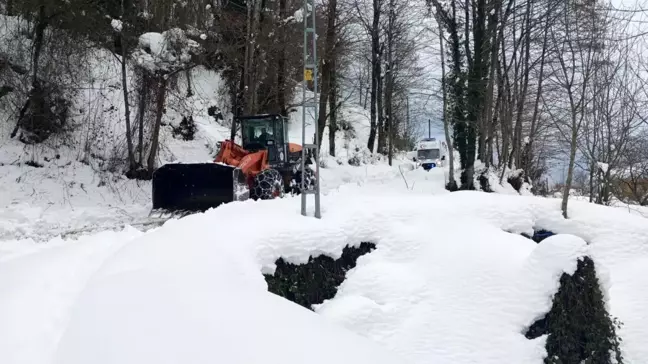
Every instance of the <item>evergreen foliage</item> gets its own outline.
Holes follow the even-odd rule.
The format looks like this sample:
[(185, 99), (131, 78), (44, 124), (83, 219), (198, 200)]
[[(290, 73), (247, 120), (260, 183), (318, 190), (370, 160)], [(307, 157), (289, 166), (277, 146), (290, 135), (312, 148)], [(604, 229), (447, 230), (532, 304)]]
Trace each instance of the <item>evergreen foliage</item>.
[(277, 268), (274, 275), (264, 274), (270, 292), (278, 295), (309, 309), (315, 304), (319, 304), (334, 297), (340, 284), (344, 281), (347, 271), (355, 267), (357, 259), (363, 255), (369, 253), (375, 249), (375, 244), (364, 242), (357, 247), (345, 247), (341, 257), (336, 260), (323, 255), (314, 258), (310, 257), (308, 263), (297, 265), (285, 262), (281, 257), (276, 263)]
[(621, 338), (617, 336), (616, 330), (621, 325), (616, 319), (612, 319), (605, 309), (604, 299), (595, 270), (594, 261), (587, 256), (578, 261), (577, 269), (574, 275), (563, 274), (560, 280), (560, 287), (554, 298), (551, 310), (545, 317), (533, 323), (525, 335), (528, 339), (534, 339), (542, 335), (548, 335), (546, 344), (547, 356), (544, 361), (545, 364), (567, 364), (571, 363), (600, 364), (619, 364), (623, 363), (620, 347)]
[[(594, 261), (589, 257), (584, 257), (578, 261), (576, 270), (573, 275), (563, 274), (560, 279), (560, 288), (553, 298), (552, 309), (542, 318), (537, 320), (530, 326), (525, 335), (528, 339), (535, 339), (544, 335), (548, 335), (546, 343), (547, 356), (544, 361), (545, 364), (623, 364), (623, 359), (620, 347), (621, 338), (617, 336), (616, 330), (622, 325), (616, 318), (612, 318), (606, 310), (604, 299), (596, 273)], [(534, 231), (534, 236), (522, 235), (539, 243), (546, 238), (555, 234), (546, 230)]]

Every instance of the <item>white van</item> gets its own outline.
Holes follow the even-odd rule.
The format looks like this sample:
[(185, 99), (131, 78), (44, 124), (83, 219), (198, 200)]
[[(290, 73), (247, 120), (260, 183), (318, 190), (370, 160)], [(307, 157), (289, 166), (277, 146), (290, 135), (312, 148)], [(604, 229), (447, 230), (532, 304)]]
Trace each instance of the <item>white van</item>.
[(424, 138), (417, 143), (414, 150), (408, 153), (408, 157), (415, 161), (426, 170), (429, 170), (438, 166), (442, 166), (446, 159), (447, 150), (447, 146), (445, 142), (439, 141), (435, 138)]

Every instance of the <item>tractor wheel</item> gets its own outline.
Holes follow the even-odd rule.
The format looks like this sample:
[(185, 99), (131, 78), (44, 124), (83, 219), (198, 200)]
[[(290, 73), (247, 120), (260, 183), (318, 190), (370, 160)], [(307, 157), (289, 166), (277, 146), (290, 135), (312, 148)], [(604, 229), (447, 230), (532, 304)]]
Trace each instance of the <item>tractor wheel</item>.
[[(296, 195), (301, 193), (302, 189), (301, 182), (302, 184), (302, 173), (299, 168), (294, 174), (291, 183), (291, 192)], [(311, 168), (307, 167), (305, 171), (305, 182), (306, 186), (305, 186), (307, 190), (311, 190), (315, 188), (316, 182), (315, 172)]]
[(260, 199), (264, 200), (269, 199), (273, 199), (277, 197), (283, 197), (283, 193), (284, 185), (282, 177), (278, 171), (274, 169), (266, 169), (261, 172), (254, 178), (252, 192), (252, 197), (255, 199)]

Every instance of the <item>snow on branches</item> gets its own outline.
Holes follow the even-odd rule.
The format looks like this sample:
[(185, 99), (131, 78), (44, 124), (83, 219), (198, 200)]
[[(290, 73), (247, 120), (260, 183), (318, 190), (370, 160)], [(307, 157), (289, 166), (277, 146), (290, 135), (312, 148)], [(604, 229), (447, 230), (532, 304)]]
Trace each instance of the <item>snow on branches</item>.
[(133, 56), (138, 66), (150, 73), (158, 75), (167, 75), (172, 74), (187, 68), (191, 62), (193, 56), (197, 55), (201, 49), (200, 45), (196, 42), (188, 38), (183, 30), (178, 28), (172, 28), (162, 33), (150, 32), (142, 34), (139, 38), (138, 48), (134, 51)]

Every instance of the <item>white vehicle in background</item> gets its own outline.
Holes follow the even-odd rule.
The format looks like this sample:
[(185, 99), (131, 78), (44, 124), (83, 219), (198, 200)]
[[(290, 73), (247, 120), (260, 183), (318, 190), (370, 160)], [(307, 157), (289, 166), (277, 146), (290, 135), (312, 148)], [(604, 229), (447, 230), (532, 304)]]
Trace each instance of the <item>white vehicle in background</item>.
[(445, 161), (447, 152), (447, 146), (445, 142), (439, 141), (435, 138), (424, 138), (416, 144), (414, 151), (408, 152), (407, 157), (418, 163), (416, 165), (422, 166), (426, 171), (439, 166), (442, 166)]

